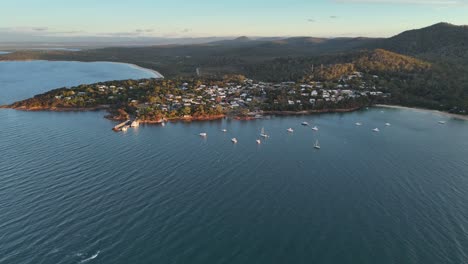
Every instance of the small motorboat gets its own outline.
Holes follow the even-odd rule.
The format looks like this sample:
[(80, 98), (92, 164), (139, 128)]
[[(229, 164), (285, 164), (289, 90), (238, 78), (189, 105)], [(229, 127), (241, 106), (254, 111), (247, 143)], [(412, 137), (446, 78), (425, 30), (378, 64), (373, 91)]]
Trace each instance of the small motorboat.
[(131, 125), (129, 126), (134, 127), (139, 127), (139, 121), (135, 120), (131, 123)]
[(221, 131), (225, 133), (227, 132), (227, 129), (222, 129)]
[(446, 121), (438, 121), (439, 124), (446, 124)]
[(203, 137), (207, 137), (207, 133), (200, 133), (199, 136)]
[(304, 121), (304, 122), (301, 123), (301, 125), (306, 126), (310, 125), (309, 124), (309, 123)]
[(257, 139), (256, 142), (257, 144), (261, 144), (261, 140), (259, 139)]
[(319, 130), (317, 126), (314, 126), (312, 129), (312, 130), (317, 131)]
[(232, 138), (231, 140), (233, 143), (237, 143), (238, 142), (236, 138)]
[(376, 132), (380, 132), (379, 128), (374, 128), (373, 131)]
[(386, 126), (391, 126), (391, 124), (389, 123), (385, 123)]
[(358, 122), (356, 122), (355, 125), (358, 126), (362, 126), (362, 123)]
[(295, 131), (291, 128), (289, 128), (288, 127), (287, 132), (291, 133)]

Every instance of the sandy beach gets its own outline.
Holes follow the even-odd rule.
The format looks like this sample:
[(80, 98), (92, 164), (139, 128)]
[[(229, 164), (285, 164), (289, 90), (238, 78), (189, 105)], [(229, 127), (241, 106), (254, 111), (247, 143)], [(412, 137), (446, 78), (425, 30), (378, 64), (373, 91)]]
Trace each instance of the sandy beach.
[(388, 105), (376, 104), (378, 105), (374, 105), (374, 107), (390, 108), (397, 109), (401, 109), (415, 111), (426, 112), (441, 116), (442, 117), (448, 117), (463, 120), (468, 121), (468, 115), (453, 114), (453, 113), (444, 112), (436, 110), (432, 110), (428, 109), (420, 108), (407, 107), (395, 105)]

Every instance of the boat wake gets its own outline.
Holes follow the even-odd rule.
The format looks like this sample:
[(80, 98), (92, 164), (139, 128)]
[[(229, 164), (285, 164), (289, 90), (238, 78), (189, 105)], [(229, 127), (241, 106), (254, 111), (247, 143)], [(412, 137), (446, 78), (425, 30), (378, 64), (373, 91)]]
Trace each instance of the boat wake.
[(97, 258), (100, 252), (101, 251), (97, 251), (96, 253), (88, 258), (82, 260), (78, 263), (84, 263), (94, 259)]

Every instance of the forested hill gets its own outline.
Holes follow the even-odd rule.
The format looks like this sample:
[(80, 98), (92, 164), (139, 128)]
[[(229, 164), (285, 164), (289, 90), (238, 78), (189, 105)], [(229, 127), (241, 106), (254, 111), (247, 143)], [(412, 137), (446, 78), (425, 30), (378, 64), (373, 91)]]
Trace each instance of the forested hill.
[(428, 59), (441, 60), (446, 60), (463, 61), (468, 64), (468, 26), (458, 26), (446, 23), (439, 23), (425, 28), (407, 31), (390, 38), (386, 39), (377, 40), (368, 46), (372, 48), (381, 48), (404, 54)]

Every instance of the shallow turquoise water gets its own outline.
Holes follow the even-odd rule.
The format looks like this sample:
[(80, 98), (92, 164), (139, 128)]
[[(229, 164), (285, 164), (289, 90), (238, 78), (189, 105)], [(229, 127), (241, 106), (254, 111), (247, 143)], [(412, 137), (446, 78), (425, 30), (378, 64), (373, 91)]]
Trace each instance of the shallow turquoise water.
[[(467, 263), (468, 256), (468, 123), (435, 115), (431, 113), (405, 110), (374, 108), (346, 114), (328, 114), (304, 117), (282, 117), (246, 122), (226, 120), (209, 122), (171, 123), (166, 126), (142, 126), (122, 134), (110, 131), (114, 123), (103, 118), (104, 112), (74, 113), (27, 112), (0, 109), (0, 145), (2, 152), (0, 165), (0, 263), (350, 263)], [(262, 126), (272, 137), (259, 146), (254, 142)], [(303, 120), (319, 127), (318, 133), (300, 125)], [(320, 139), (322, 150), (313, 150), (315, 139)], [(240, 142), (234, 146), (229, 140), (235, 136)], [(204, 140), (197, 135), (207, 131), (208, 137)], [(296, 129), (292, 135), (286, 132), (288, 126)], [(447, 120), (447, 125), (438, 125), (437, 120)], [(374, 127), (380, 127), (381, 133), (371, 132)], [(362, 122), (364, 126), (356, 127), (354, 122)], [(393, 124), (386, 128), (385, 121)]]

